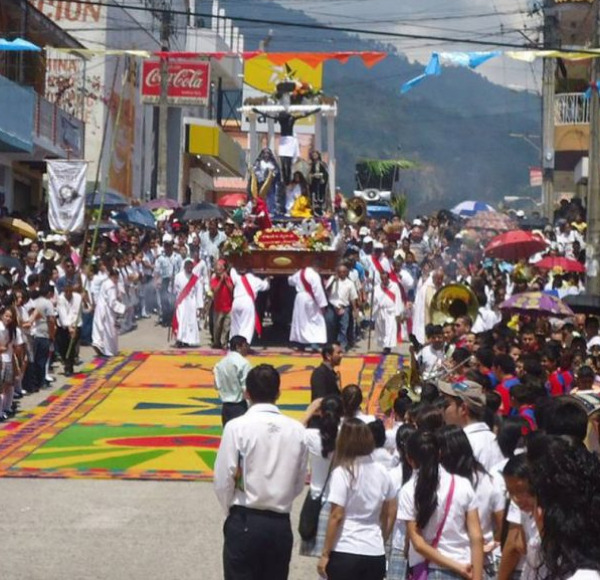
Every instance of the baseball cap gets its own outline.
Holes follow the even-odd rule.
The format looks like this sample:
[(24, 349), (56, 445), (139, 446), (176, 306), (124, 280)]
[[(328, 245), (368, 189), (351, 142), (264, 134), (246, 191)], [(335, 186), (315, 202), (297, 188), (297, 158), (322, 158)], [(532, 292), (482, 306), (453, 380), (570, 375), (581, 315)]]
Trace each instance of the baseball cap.
[(423, 223), (421, 219), (417, 218), (413, 220), (412, 225), (413, 226), (419, 226), (419, 227), (423, 225)]
[(363, 244), (373, 243), (373, 238), (370, 236), (365, 236), (363, 239)]
[(376, 249), (384, 249), (384, 247), (382, 243), (380, 242), (376, 242), (373, 244), (373, 248)]
[(438, 388), (441, 393), (454, 397), (458, 397), (465, 403), (474, 407), (481, 408), (485, 406), (485, 397), (481, 385), (473, 381), (467, 380), (451, 383), (440, 381), (438, 385)]
[(165, 233), (162, 238), (162, 242), (165, 243), (173, 243), (173, 236), (168, 233)]
[(362, 226), (359, 230), (359, 236), (368, 236), (369, 232), (369, 228), (365, 226)]

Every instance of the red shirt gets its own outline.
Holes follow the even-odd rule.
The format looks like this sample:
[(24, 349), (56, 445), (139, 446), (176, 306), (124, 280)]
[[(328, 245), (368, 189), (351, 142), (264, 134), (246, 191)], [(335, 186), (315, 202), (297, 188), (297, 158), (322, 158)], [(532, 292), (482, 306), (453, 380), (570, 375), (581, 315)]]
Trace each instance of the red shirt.
[(573, 376), (571, 372), (557, 369), (548, 376), (548, 380), (546, 384), (546, 387), (551, 396), (558, 396), (568, 394), (571, 389), (573, 380)]
[(232, 310), (233, 294), (233, 284), (229, 275), (226, 275), (224, 281), (217, 291), (217, 287), (219, 283), (219, 278), (213, 274), (210, 281), (210, 286), (213, 293), (213, 306), (215, 311), (221, 313), (228, 313)]

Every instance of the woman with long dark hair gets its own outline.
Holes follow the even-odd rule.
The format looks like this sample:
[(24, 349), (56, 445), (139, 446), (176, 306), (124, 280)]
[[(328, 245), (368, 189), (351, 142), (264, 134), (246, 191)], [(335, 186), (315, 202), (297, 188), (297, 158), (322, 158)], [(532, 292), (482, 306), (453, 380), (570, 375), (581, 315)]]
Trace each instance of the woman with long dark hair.
[[(406, 442), (411, 435), (416, 432), (416, 428), (409, 424), (403, 424), (398, 429), (396, 433), (396, 445), (399, 457), (399, 464), (389, 472), (396, 494), (396, 498), (393, 505), (393, 512), (397, 516), (398, 500), (401, 489), (409, 480), (413, 473), (413, 469), (408, 459), (406, 452)], [(406, 555), (407, 540), (406, 535), (406, 523), (394, 517), (395, 521), (391, 538), (391, 549), (389, 553), (388, 566), (386, 580), (404, 580), (406, 577), (408, 561)]]
[(433, 433), (417, 431), (409, 437), (406, 443), (406, 452), (409, 461), (417, 472), (401, 490), (397, 518), (406, 522), (408, 538), (410, 542), (408, 558), (413, 575), (418, 576), (423, 573), (423, 567), (429, 563), (429, 580), (439, 580), (449, 578), (468, 578), (474, 580), (481, 580), (483, 573), (483, 539), (478, 514), (474, 489), (468, 479), (449, 473), (440, 463), (440, 450), (436, 437)]
[(349, 384), (342, 389), (341, 396), (343, 408), (343, 416), (344, 420), (353, 418), (357, 418), (361, 420), (365, 423), (369, 423), (375, 420), (374, 416), (364, 414), (361, 409), (361, 406), (363, 402), (363, 396), (362, 391), (358, 385), (354, 384)]
[(17, 318), (14, 306), (4, 306), (0, 307), (0, 384), (2, 391), (1, 398), (2, 402), (0, 410), (0, 421), (4, 421), (14, 414), (12, 406), (13, 402), (15, 381), (14, 356), (14, 346), (16, 341), (17, 327)]
[(305, 556), (320, 557), (322, 551), (324, 538), (330, 511), (330, 506), (327, 500), (327, 489), (332, 469), (332, 462), (342, 414), (342, 404), (339, 395), (331, 395), (313, 401), (307, 410), (303, 423), (307, 426), (311, 418), (318, 417), (318, 428), (306, 428), (305, 439), (309, 451), (310, 485), (309, 493), (313, 499), (322, 498), (322, 506), (319, 516), (319, 520), (315, 537), (310, 539), (301, 539), (300, 554)]
[(600, 459), (581, 445), (574, 445), (559, 437), (543, 437), (528, 447), (528, 459), (531, 469), (531, 481), (535, 502), (534, 516), (541, 538), (540, 554), (546, 577), (558, 580), (600, 580)]
[(485, 564), (484, 568), (488, 577), (495, 577), (498, 562), (501, 554), (497, 549), (501, 536), (505, 505), (505, 499), (502, 486), (485, 469), (476, 459), (468, 439), (462, 428), (454, 425), (448, 425), (441, 428), (437, 434), (440, 447), (440, 459), (443, 466), (449, 473), (461, 476), (469, 480), (475, 491), (475, 502), (477, 506), (481, 528), (484, 540)]
[(318, 564), (318, 573), (329, 580), (382, 580), (386, 574), (385, 544), (392, 500), (394, 499), (394, 489), (387, 470), (371, 458), (375, 446), (372, 434), (368, 426), (359, 419), (349, 418), (342, 423), (336, 446), (336, 466), (331, 476), (328, 498), (331, 508), (321, 559)]

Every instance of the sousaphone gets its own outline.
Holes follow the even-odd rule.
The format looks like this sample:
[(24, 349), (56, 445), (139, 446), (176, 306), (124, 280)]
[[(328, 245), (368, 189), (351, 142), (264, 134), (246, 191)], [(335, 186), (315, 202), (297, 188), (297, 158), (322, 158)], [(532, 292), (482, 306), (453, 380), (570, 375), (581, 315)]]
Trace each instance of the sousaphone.
[(431, 320), (433, 324), (442, 324), (449, 319), (455, 320), (461, 316), (468, 315), (473, 323), (478, 316), (479, 303), (475, 294), (469, 286), (463, 284), (453, 283), (444, 286), (437, 291), (433, 297), (429, 309)]

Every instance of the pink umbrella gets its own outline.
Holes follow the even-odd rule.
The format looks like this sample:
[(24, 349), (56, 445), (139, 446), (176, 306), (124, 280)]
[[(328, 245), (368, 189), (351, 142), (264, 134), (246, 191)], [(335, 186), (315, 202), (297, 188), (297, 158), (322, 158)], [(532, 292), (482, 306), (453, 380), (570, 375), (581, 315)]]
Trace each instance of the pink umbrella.
[(230, 193), (232, 194), (227, 194), (221, 197), (217, 200), (217, 205), (221, 207), (237, 207), (241, 203), (245, 204), (247, 200), (247, 195), (240, 193)]
[(514, 230), (499, 235), (493, 238), (485, 249), (484, 253), (486, 257), (496, 258), (510, 262), (514, 262), (531, 257), (535, 253), (542, 251), (547, 248), (547, 243), (545, 239), (537, 235), (527, 231), (519, 230)]
[(548, 270), (552, 270), (556, 268), (560, 269), (565, 272), (575, 272), (582, 273), (586, 271), (585, 267), (583, 264), (576, 260), (558, 256), (546, 256), (541, 260), (533, 264), (536, 268)]

